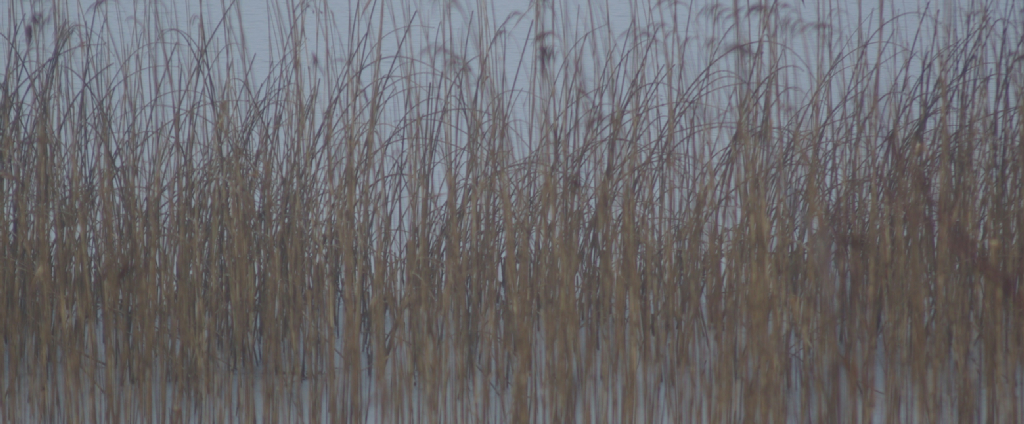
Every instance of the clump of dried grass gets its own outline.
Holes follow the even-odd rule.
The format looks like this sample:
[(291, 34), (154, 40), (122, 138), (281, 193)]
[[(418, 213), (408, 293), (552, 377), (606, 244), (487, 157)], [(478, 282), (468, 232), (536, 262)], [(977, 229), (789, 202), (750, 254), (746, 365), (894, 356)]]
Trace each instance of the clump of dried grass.
[[(966, 13), (956, 30), (917, 34), (906, 44), (887, 11), (876, 12), (874, 31), (845, 36), (832, 26), (794, 21), (779, 4), (710, 8), (699, 14), (720, 36), (701, 46), (689, 39), (688, 22), (666, 12), (661, 27), (632, 28), (620, 39), (595, 22), (554, 25), (570, 15), (542, 2), (535, 11), (529, 48), (514, 50), (503, 24), (474, 15), (467, 36), (453, 30), (461, 17), (450, 7), (426, 42), (413, 24), (385, 33), (382, 19), (416, 22), (372, 7), (356, 10), (348, 31), (317, 20), (315, 35), (293, 30), (318, 15), (297, 4), (281, 9), (270, 79), (254, 78), (235, 8), (199, 23), (200, 33), (144, 32), (124, 40), (98, 23), (70, 24), (61, 10), (10, 20), (4, 35), (5, 72), (0, 91), (0, 325), (4, 346), (0, 422), (271, 421), (502, 422), (711, 422), (1020, 421), (1024, 256), (1024, 134), (1019, 10)], [(821, 39), (813, 66), (803, 65), (791, 51), (796, 36)], [(636, 4), (636, 12), (667, 7)]]

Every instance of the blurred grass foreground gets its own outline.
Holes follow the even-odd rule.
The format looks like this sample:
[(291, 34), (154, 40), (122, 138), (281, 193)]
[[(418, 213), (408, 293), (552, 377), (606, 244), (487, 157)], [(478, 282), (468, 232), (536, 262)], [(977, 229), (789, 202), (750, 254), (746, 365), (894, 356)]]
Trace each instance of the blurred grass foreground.
[(827, 3), (792, 5), (777, 3), (694, 6), (667, 2), (631, 4), (634, 20), (614, 32), (605, 13), (541, 1), (506, 17), (491, 12), (487, 3), (437, 5), (429, 18), (405, 2), (351, 2), (346, 19), (322, 3), (293, 1), (272, 6), (269, 28), (243, 28), (240, 2), (173, 23), (165, 3), (50, 4), (10, 1), (0, 40), (0, 335), (0, 423), (454, 422), (567, 423), (688, 422), (721, 423), (1024, 422), (1024, 14), (1010, 2), (902, 13), (883, 2), (842, 11)]

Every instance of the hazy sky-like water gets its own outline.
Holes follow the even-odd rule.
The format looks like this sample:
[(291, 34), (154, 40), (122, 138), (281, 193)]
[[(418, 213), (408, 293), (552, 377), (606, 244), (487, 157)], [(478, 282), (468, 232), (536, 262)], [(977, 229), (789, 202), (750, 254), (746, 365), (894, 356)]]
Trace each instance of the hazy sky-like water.
[[(440, 40), (437, 28), (452, 28), (456, 40), (485, 32), (488, 37), (501, 32), (510, 51), (520, 51), (531, 48), (531, 33), (537, 30), (537, 9), (544, 10), (543, 24), (562, 33), (563, 38), (572, 38), (571, 29), (578, 29), (582, 39), (585, 30), (596, 29), (620, 41), (633, 24), (636, 28), (673, 27), (686, 32), (685, 36), (696, 39), (729, 32), (715, 18), (720, 11), (759, 3), (744, 0), (737, 3), (702, 1), (658, 2), (522, 0), (465, 2), (418, 0), (374, 2), (343, 0), (300, 2), (291, 7), (279, 1), (185, 0), (180, 2), (143, 0), (103, 0), (99, 2), (44, 2), (36, 0), (14, 0), (0, 15), (4, 23), (28, 22), (35, 13), (53, 23), (53, 16), (68, 16), (71, 21), (87, 25), (103, 25), (127, 39), (142, 31), (178, 30), (197, 38), (201, 21), (208, 28), (216, 27), (222, 17), (227, 17), (221, 27), (235, 32), (239, 21), (247, 50), (257, 76), (266, 75), (274, 58), (280, 58), (280, 37), (289, 26), (289, 15), (302, 8), (307, 55), (345, 48), (347, 28), (381, 23), (386, 34), (385, 53), (395, 51), (396, 29), (411, 25), (407, 40), (425, 45), (436, 44)], [(780, 14), (790, 21), (808, 23), (821, 22), (850, 37), (859, 30), (869, 33), (877, 29), (880, 18), (897, 27), (907, 43), (911, 43), (925, 14), (936, 20), (951, 22), (966, 11), (986, 7), (1004, 11), (1009, 3), (1005, 0), (912, 0), (856, 2), (804, 0), (778, 3)], [(804, 33), (788, 41), (794, 54), (808, 54), (818, 48), (819, 37)], [(340, 32), (332, 39), (325, 39), (322, 30), (325, 26), (332, 26)], [(154, 17), (158, 16), (163, 28), (153, 28)], [(38, 34), (46, 36), (46, 28)], [(562, 39), (564, 44), (575, 40)]]
[[(396, 70), (394, 56), (416, 56), (426, 64), (437, 51), (464, 53), (469, 62), (491, 47), (500, 45), (499, 65), (490, 64), (506, 78), (502, 89), (528, 92), (540, 34), (555, 34), (544, 41), (552, 44), (556, 58), (574, 49), (587, 50), (586, 59), (574, 77), (590, 81), (590, 85), (607, 84), (597, 69), (610, 60), (618, 60), (646, 34), (688, 42), (683, 59), (674, 58), (693, 81), (741, 37), (758, 38), (758, 2), (662, 1), (588, 1), (524, 0), (461, 2), (433, 0), (377, 1), (324, 0), (320, 1), (205, 1), (104, 0), (100, 2), (17, 0), (1, 10), (0, 22), (19, 28), (18, 45), (26, 44), (25, 29), (31, 24), (40, 60), (44, 60), (61, 16), (79, 30), (107, 34), (99, 38), (111, 44), (134, 43), (111, 58), (123, 64), (124, 53), (146, 50), (157, 66), (172, 66), (160, 55), (198, 49), (203, 38), (211, 40), (212, 63), (231, 56), (236, 64), (234, 79), (243, 71), (247, 82), (262, 84), (298, 59), (303, 66), (315, 68), (304, 80), (310, 86), (327, 87), (356, 51), (366, 54), (375, 49), (357, 46), (365, 36), (372, 44), (380, 36), (380, 54), (388, 71)], [(973, 11), (987, 9), (991, 16), (1020, 20), (1021, 8), (1006, 0), (914, 0), (857, 2), (800, 0), (776, 3), (781, 47), (787, 56), (782, 84), (793, 94), (792, 104), (806, 103), (815, 75), (837, 57), (870, 43), (881, 46), (877, 59), (889, 63), (879, 67), (882, 93), (900, 72), (914, 74), (920, 67), (914, 52), (939, 34), (953, 38), (965, 36), (954, 27)], [(512, 108), (520, 119), (531, 112), (526, 95), (514, 98)], [(833, 93), (843, 95), (845, 77), (831, 78)], [(290, 34), (301, 41), (296, 55), (291, 55)], [(853, 71), (846, 63), (839, 65), (839, 74)], [(718, 69), (734, 66), (729, 62), (715, 62)], [(592, 47), (581, 47), (585, 38)]]

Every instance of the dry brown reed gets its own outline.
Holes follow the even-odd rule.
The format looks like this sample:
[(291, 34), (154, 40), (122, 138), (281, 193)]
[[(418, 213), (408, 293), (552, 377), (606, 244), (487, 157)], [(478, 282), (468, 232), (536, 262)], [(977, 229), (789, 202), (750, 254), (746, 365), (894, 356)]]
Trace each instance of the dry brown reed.
[[(548, 1), (504, 21), (451, 4), (431, 29), (409, 11), (358, 1), (347, 27), (328, 21), (324, 3), (290, 3), (278, 9), (270, 32), (243, 32), (239, 4), (191, 22), (194, 32), (176, 31), (151, 11), (136, 32), (116, 32), (105, 16), (112, 3), (99, 3), (73, 22), (68, 4), (25, 15), (12, 1), (3, 35), (3, 79), (0, 83), (0, 422), (708, 422), (845, 423), (878, 422), (1023, 422), (1024, 127), (1023, 20), (1018, 7), (996, 4), (950, 18), (937, 12), (900, 16), (864, 5), (861, 28), (843, 33), (826, 9), (815, 23), (802, 21), (782, 3), (688, 9), (666, 3), (633, 5), (634, 12), (657, 16), (658, 26), (632, 26), (620, 38), (599, 18), (579, 19)], [(271, 39), (270, 78), (261, 79), (249, 47)], [(510, 36), (512, 25), (530, 28), (525, 45)], [(917, 33), (900, 32), (907, 20), (923, 24)], [(809, 38), (818, 44), (801, 56), (798, 45)]]

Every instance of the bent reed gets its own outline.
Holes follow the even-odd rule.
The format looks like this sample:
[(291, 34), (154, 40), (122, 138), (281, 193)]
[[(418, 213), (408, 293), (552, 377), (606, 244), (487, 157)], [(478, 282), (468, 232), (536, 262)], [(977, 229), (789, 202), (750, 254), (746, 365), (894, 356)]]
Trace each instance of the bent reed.
[[(244, 31), (239, 2), (175, 26), (161, 3), (138, 7), (133, 26), (106, 1), (76, 14), (67, 2), (42, 10), (12, 1), (2, 36), (4, 77), (0, 84), (0, 422), (594, 422), (1024, 422), (1024, 241), (1024, 34), (1020, 7), (996, 2), (962, 12), (824, 9), (810, 22), (781, 2), (695, 8), (673, 3), (632, 3), (632, 11), (654, 23), (615, 32), (599, 10), (568, 10), (545, 0), (508, 17), (449, 1), (429, 18), (388, 2), (356, 2), (341, 24), (325, 3), (292, 1), (273, 10), (269, 32)], [(269, 59), (250, 50), (269, 39)], [(837, 23), (856, 20), (862, 26), (844, 31)]]

